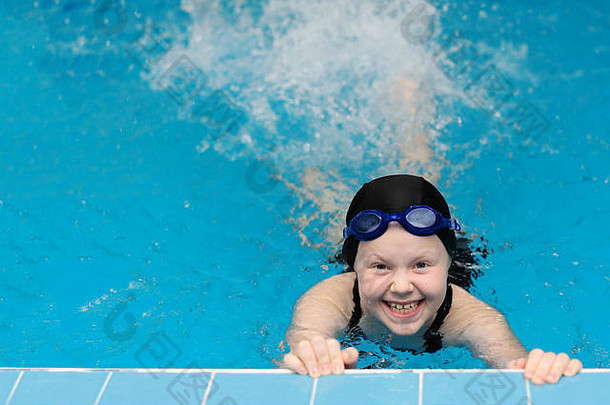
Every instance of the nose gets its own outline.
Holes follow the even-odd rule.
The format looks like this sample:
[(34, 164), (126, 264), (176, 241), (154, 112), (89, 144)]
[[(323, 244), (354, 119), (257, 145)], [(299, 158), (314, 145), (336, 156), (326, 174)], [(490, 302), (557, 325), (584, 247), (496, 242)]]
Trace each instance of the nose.
[(400, 295), (404, 295), (410, 293), (414, 288), (412, 281), (411, 276), (408, 271), (404, 270), (400, 270), (395, 272), (390, 287), (390, 292)]

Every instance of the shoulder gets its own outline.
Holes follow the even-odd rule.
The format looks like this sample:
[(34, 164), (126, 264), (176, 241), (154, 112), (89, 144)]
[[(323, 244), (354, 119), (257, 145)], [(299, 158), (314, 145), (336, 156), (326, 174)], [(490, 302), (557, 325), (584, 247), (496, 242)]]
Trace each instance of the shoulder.
[(503, 314), (490, 305), (478, 299), (459, 287), (453, 286), (455, 301), (441, 329), (447, 345), (468, 347), (476, 357), (480, 357), (493, 367), (504, 367), (507, 361), (525, 356), (527, 352), (508, 324)]
[(310, 288), (301, 298), (309, 297), (312, 298), (314, 297), (328, 299), (335, 301), (339, 303), (343, 303), (342, 307), (344, 307), (346, 302), (351, 302), (353, 299), (352, 291), (356, 277), (355, 272), (351, 272), (332, 276), (319, 282)]
[(352, 289), (356, 278), (356, 272), (349, 272), (332, 276), (328, 278), (321, 281), (312, 287), (311, 290), (327, 289), (330, 288), (332, 289), (339, 288), (343, 289), (348, 288)]
[(310, 288), (298, 301), (308, 300), (306, 301), (313, 300), (319, 301), (321, 300), (333, 302), (341, 308), (347, 310), (353, 307), (353, 295), (352, 291), (356, 277), (355, 273), (351, 272), (332, 276), (319, 282)]
[(492, 325), (488, 322), (493, 319), (495, 322), (503, 320), (503, 316), (494, 307), (475, 297), (463, 288), (455, 285), (451, 285), (453, 292), (453, 298), (451, 308), (441, 328), (442, 331), (448, 341), (458, 341), (462, 339), (474, 328), (483, 325)]
[(491, 306), (475, 297), (467, 291), (461, 287), (452, 284), (451, 286), (453, 291), (452, 309), (461, 310), (472, 308), (492, 308)]

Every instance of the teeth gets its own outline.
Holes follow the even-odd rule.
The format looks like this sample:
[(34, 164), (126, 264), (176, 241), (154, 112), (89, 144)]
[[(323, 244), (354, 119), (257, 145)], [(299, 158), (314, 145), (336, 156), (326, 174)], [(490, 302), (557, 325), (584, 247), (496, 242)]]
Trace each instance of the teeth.
[(412, 312), (418, 307), (419, 301), (418, 302), (414, 302), (409, 304), (403, 305), (402, 304), (388, 303), (392, 310), (399, 313), (407, 313)]

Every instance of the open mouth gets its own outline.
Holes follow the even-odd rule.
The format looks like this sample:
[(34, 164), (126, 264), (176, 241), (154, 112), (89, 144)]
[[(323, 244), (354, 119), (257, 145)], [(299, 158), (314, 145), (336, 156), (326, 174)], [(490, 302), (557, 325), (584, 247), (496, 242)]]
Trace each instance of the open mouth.
[(392, 314), (399, 317), (409, 317), (414, 315), (418, 312), (421, 307), (424, 300), (413, 301), (406, 303), (387, 301), (382, 301), (389, 311)]

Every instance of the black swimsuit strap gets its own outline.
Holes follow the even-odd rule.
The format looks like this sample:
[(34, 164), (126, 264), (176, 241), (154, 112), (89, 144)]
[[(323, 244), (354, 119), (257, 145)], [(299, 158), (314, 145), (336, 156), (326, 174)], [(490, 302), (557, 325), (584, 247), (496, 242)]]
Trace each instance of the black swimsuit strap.
[[(440, 307), (432, 324), (424, 334), (424, 343), (425, 351), (430, 353), (438, 351), (442, 348), (442, 337), (439, 331), (443, 323), (451, 308), (453, 294), (451, 285), (448, 284), (444, 300)], [(353, 293), (354, 308), (346, 330), (349, 330), (356, 328), (362, 316), (362, 311), (360, 303), (360, 297), (358, 287), (358, 281), (356, 277), (354, 284)]]
[(348, 324), (347, 329), (348, 330), (355, 328), (358, 324), (362, 315), (358, 285), (358, 279), (356, 278), (354, 283), (353, 290), (353, 294), (354, 308), (350, 319)]
[(426, 352), (432, 353), (442, 349), (442, 337), (439, 331), (444, 321), (450, 310), (452, 303), (453, 294), (451, 285), (448, 284), (444, 300), (440, 307), (432, 324), (424, 335), (424, 344)]

